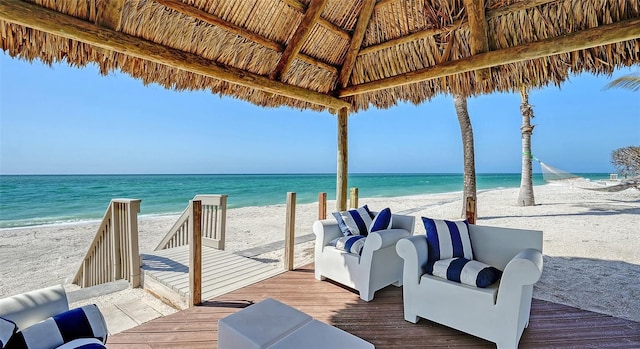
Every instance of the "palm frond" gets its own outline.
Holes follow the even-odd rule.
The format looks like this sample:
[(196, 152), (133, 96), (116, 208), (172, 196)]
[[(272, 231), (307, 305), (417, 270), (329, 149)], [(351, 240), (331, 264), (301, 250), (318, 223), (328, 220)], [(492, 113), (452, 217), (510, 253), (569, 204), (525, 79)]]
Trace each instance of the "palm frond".
[(612, 81), (605, 86), (605, 89), (616, 88), (623, 88), (628, 89), (635, 92), (640, 91), (640, 72), (634, 73), (620, 77)]

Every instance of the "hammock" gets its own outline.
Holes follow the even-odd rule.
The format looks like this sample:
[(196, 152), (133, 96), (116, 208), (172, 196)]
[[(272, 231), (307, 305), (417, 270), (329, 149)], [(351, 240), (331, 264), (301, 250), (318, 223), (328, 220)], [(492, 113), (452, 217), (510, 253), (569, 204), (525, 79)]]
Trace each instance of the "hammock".
[(624, 179), (617, 179), (617, 175), (611, 175), (609, 180), (602, 180), (592, 181), (586, 178), (558, 169), (547, 164), (534, 157), (532, 158), (540, 163), (542, 172), (543, 180), (550, 183), (555, 183), (583, 189), (600, 191), (613, 192), (621, 191), (629, 188), (636, 187), (640, 188), (640, 176)]

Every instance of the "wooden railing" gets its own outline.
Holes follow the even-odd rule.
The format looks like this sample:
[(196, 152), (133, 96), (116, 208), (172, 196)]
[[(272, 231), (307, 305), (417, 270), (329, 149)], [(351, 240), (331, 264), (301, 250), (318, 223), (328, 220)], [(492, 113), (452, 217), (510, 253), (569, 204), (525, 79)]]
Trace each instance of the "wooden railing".
[(133, 287), (140, 287), (140, 259), (138, 245), (138, 228), (137, 215), (140, 209), (140, 199), (112, 199), (107, 209), (92, 243), (89, 248), (79, 269), (72, 282), (82, 287), (92, 286), (126, 278)]
[[(202, 245), (220, 250), (224, 250), (225, 241), (226, 215), (227, 195), (196, 195), (192, 201), (201, 201), (202, 211), (201, 215)], [(189, 244), (189, 224), (192, 213), (189, 205), (172, 227), (167, 234), (157, 246), (155, 250), (159, 250), (181, 246)]]

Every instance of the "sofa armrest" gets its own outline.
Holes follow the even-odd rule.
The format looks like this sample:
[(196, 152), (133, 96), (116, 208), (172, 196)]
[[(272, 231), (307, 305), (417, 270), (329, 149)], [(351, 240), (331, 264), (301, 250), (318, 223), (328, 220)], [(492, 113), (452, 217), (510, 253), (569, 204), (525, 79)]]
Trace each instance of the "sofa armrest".
[(321, 246), (326, 246), (331, 241), (339, 237), (344, 236), (340, 229), (336, 220), (330, 219), (326, 219), (324, 220), (316, 221), (313, 225), (313, 232), (316, 237), (316, 245), (321, 242)]
[(422, 267), (427, 262), (428, 254), (426, 235), (414, 235), (399, 240), (396, 245), (396, 250), (398, 254), (404, 260), (403, 285), (417, 285), (423, 273)]
[(14, 322), (20, 330), (24, 329), (40, 321), (64, 312), (69, 310), (66, 293), (62, 285), (57, 285), (37, 290), (5, 298), (0, 300), (0, 316), (1, 316)]
[(517, 254), (507, 265), (503, 273), (500, 283), (498, 295), (498, 303), (504, 302), (511, 298), (515, 301), (520, 299), (520, 295), (522, 291), (523, 286), (533, 285), (540, 279), (543, 268), (543, 260), (542, 253), (535, 249), (525, 249)]
[(377, 231), (369, 234), (365, 242), (364, 249), (379, 250), (396, 244), (398, 240), (411, 235), (409, 231), (402, 229), (386, 229), (384, 230)]

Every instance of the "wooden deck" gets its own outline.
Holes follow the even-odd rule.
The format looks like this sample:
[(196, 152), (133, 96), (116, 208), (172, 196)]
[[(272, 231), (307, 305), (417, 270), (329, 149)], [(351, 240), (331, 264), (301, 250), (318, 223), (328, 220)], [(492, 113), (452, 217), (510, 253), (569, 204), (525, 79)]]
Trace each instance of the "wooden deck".
[[(313, 266), (309, 265), (268, 279), (207, 301), (203, 306), (192, 308), (154, 320), (109, 338), (107, 346), (112, 349), (129, 348), (217, 348), (217, 324), (218, 320), (250, 304), (272, 297), (311, 315), (315, 318), (347, 331), (372, 343), (378, 348), (496, 348), (492, 343), (422, 319), (415, 325), (404, 320), (401, 288), (390, 286), (376, 293), (374, 300), (368, 303), (360, 300), (356, 293), (331, 282), (314, 280)], [(640, 323), (582, 310), (571, 307), (534, 299), (532, 308), (529, 328), (525, 330), (519, 348), (640, 348)]]
[[(229, 292), (282, 273), (285, 271), (272, 264), (263, 263), (255, 260), (227, 252), (203, 246), (202, 255), (202, 299), (210, 299)], [(144, 288), (164, 298), (168, 301), (181, 308), (185, 308), (189, 298), (189, 245), (157, 251), (147, 254), (142, 254), (143, 262), (142, 267)]]

